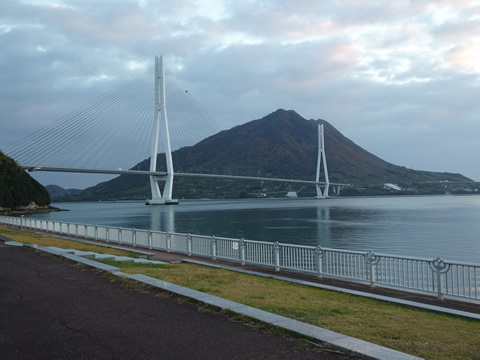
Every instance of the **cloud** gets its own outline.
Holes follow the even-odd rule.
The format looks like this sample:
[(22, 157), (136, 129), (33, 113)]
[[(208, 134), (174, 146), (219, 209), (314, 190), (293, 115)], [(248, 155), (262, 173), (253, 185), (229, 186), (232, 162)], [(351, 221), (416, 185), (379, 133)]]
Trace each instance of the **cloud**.
[[(400, 165), (445, 171), (455, 168), (466, 175), (480, 180), (480, 171), (473, 166), (472, 154), (480, 152), (480, 147), (474, 135), (480, 133), (478, 95), (480, 83), (480, 6), (477, 1), (377, 0), (349, 0), (330, 2), (307, 0), (207, 0), (57, 1), (28, 0), (0, 2), (0, 109), (1, 117), (0, 148), (76, 109), (152, 65), (154, 55), (165, 53), (166, 65), (185, 87), (225, 129), (261, 117), (279, 108), (294, 109), (307, 118), (324, 118), (368, 150)], [(435, 153), (450, 161), (440, 161)]]
[(478, 44), (470, 43), (456, 46), (447, 52), (444, 59), (446, 63), (447, 67), (451, 68), (455, 70), (463, 71), (467, 72), (480, 73), (480, 43)]

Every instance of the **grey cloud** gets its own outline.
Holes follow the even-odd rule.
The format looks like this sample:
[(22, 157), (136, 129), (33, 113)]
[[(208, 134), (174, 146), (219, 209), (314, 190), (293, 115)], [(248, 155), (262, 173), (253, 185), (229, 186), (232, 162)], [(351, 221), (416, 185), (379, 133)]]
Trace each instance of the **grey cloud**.
[[(439, 2), (439, 6), (448, 7), (458, 12), (458, 21), (441, 24), (435, 23), (427, 1), (402, 2), (403, 7), (395, 7), (396, 2), (373, 1), (357, 6), (355, 1), (323, 2), (309, 0), (287, 1), (225, 1), (226, 18), (215, 20), (197, 12), (196, 2), (187, 0), (149, 1), (108, 2), (69, 1), (66, 8), (22, 4), (14, 1), (0, 2), (0, 104), (1, 116), (0, 148), (75, 109), (140, 72), (143, 66), (153, 64), (153, 55), (165, 53), (167, 66), (189, 91), (224, 128), (259, 118), (279, 108), (294, 109), (306, 118), (324, 118), (368, 150), (397, 164), (441, 171), (457, 171), (480, 180), (480, 173), (467, 162), (480, 147), (474, 135), (479, 133), (478, 116), (480, 109), (476, 97), (480, 82), (478, 73), (462, 72), (444, 66), (441, 51), (431, 52), (428, 46), (455, 46), (457, 39), (472, 40), (478, 29), (478, 21), (465, 21), (469, 8), (456, 7), (450, 2)], [(407, 32), (409, 25), (417, 26), (428, 41), (418, 49), (418, 34)], [(397, 70), (402, 61), (409, 62), (409, 68)], [(374, 79), (372, 71), (378, 72), (384, 80)]]

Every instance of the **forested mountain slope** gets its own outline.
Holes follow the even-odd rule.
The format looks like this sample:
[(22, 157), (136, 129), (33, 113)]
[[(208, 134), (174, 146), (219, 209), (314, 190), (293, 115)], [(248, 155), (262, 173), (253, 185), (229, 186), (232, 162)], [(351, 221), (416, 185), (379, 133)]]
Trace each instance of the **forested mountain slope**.
[(29, 209), (33, 209), (41, 207), (47, 207), (50, 203), (50, 197), (45, 188), (28, 174), (11, 159), (0, 151), (0, 211), (4, 212), (14, 210)]

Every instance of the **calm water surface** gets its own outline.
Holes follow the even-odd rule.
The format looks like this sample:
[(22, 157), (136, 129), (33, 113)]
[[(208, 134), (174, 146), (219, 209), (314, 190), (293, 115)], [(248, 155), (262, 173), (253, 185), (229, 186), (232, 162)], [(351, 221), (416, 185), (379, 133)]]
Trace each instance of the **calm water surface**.
[(30, 217), (78, 223), (116, 226), (225, 237), (242, 238), (251, 240), (270, 241), (354, 250), (373, 250), (380, 253), (426, 257), (431, 258), (440, 256), (446, 259), (480, 263), (480, 196), (431, 196), (421, 197), (341, 198), (323, 200), (303, 199), (276, 199), (212, 201), (185, 201), (176, 206), (146, 206), (142, 203), (134, 202), (62, 203), (53, 205), (71, 211), (43, 214), (35, 214)]

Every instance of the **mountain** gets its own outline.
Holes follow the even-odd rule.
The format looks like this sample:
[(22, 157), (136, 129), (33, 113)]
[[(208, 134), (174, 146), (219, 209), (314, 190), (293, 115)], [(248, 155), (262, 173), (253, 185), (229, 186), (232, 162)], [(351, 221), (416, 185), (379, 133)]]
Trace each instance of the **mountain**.
[(17, 211), (24, 211), (28, 212), (36, 209), (47, 208), (50, 203), (50, 198), (48, 193), (43, 186), (34, 179), (19, 166), (9, 157), (5, 155), (0, 150), (0, 212), (5, 213), (9, 213)]
[[(252, 121), (221, 132), (206, 139), (193, 146), (179, 149), (172, 153), (175, 172), (204, 173), (311, 180), (315, 179), (318, 137), (318, 124), (324, 124), (325, 149), (330, 181), (351, 184), (361, 187), (389, 183), (413, 184), (445, 181), (452, 182), (467, 182), (471, 180), (459, 174), (418, 171), (389, 163), (368, 152), (344, 136), (328, 122), (324, 120), (306, 120), (294, 111), (280, 109), (260, 119)], [(284, 196), (287, 190), (301, 191), (305, 194), (314, 194), (314, 187), (268, 182), (176, 177), (174, 185), (174, 196), (180, 198), (234, 198), (269, 193), (269, 196), (275, 196), (275, 192)], [(93, 200), (149, 198), (150, 194), (149, 178), (132, 175), (122, 175), (112, 180), (99, 184), (84, 191), (77, 199)], [(133, 168), (145, 170), (149, 169), (149, 158), (138, 164)], [(159, 157), (158, 171), (165, 171), (166, 167), (163, 153)]]
[(69, 201), (73, 200), (72, 194), (73, 195), (77, 195), (83, 191), (79, 189), (70, 188), (72, 189), (65, 189), (59, 186), (55, 185), (47, 185), (45, 188), (49, 194), (52, 201), (62, 200), (63, 201)]

